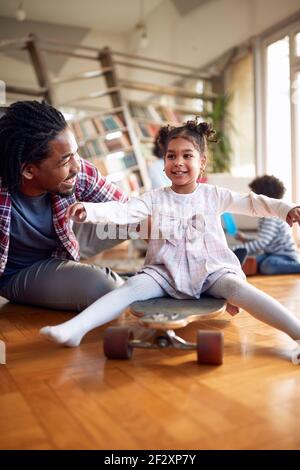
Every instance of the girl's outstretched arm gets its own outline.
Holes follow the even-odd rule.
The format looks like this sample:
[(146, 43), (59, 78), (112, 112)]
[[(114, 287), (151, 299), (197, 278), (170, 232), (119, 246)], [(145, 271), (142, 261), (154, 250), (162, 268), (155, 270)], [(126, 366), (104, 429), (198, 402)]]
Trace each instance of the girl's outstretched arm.
[(233, 213), (259, 217), (278, 217), (292, 225), (293, 222), (300, 220), (300, 208), (295, 204), (272, 198), (262, 195), (258, 195), (253, 192), (242, 194), (236, 193), (224, 188), (215, 187), (216, 193), (218, 210), (219, 214), (228, 211)]
[(67, 220), (71, 219), (77, 222), (92, 223), (110, 223), (122, 225), (137, 223), (145, 219), (152, 213), (151, 206), (151, 196), (145, 194), (138, 198), (134, 197), (125, 203), (114, 201), (102, 203), (76, 203), (68, 207), (66, 214)]

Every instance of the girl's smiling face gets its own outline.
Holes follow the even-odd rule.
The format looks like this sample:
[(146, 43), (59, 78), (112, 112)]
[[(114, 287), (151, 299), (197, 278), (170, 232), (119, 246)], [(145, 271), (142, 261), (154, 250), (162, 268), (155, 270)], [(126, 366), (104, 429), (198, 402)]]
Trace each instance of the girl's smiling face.
[(171, 187), (175, 192), (185, 194), (193, 192), (196, 188), (197, 184), (197, 180), (201, 171), (204, 171), (206, 163), (206, 155), (200, 155), (200, 152), (191, 141), (181, 137), (172, 139), (169, 143), (166, 154), (164, 158), (164, 167), (166, 175), (172, 182), (172, 186)]

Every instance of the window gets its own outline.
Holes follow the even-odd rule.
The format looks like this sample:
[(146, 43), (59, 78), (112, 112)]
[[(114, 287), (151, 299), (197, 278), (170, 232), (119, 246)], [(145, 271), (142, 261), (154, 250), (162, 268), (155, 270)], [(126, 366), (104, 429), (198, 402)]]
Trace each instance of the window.
[(259, 173), (267, 172), (273, 174), (283, 181), (287, 189), (286, 198), (296, 202), (300, 202), (300, 66), (300, 21), (298, 20), (284, 28), (258, 41), (256, 51), (256, 120), (261, 125), (256, 128), (257, 150), (259, 164)]
[(286, 197), (291, 200), (292, 176), (291, 149), (291, 119), (290, 96), (290, 78), (289, 41), (289, 37), (287, 36), (282, 39), (271, 44), (267, 48), (267, 56), (266, 60), (267, 64), (266, 111), (266, 170), (268, 174), (273, 174), (282, 180), (287, 190)]
[[(300, 71), (298, 71), (296, 77), (296, 79), (293, 85), (293, 87), (292, 102), (295, 107), (295, 149), (297, 165), (297, 183), (299, 186), (300, 168)], [(298, 198), (297, 201), (298, 203)]]
[(300, 32), (295, 35), (295, 55), (298, 57), (300, 57)]

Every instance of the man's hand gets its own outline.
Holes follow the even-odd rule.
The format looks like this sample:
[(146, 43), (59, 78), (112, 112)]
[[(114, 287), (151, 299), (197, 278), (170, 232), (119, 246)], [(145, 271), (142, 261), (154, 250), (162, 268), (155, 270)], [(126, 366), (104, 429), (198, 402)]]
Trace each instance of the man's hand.
[(298, 222), (299, 226), (300, 224), (300, 207), (298, 206), (290, 210), (287, 215), (286, 221), (292, 228), (293, 223)]
[(70, 219), (74, 221), (79, 223), (84, 221), (85, 220), (87, 216), (86, 211), (83, 204), (81, 203), (74, 203), (67, 208), (65, 215), (66, 220), (69, 221)]

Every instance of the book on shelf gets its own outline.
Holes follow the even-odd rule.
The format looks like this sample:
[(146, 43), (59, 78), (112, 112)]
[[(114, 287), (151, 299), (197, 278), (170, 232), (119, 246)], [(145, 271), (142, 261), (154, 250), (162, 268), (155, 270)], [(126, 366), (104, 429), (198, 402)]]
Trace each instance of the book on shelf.
[(80, 143), (88, 139), (95, 137), (100, 134), (100, 135), (104, 136), (111, 131), (116, 131), (125, 127), (125, 123), (119, 116), (115, 115), (107, 115), (103, 116), (98, 116), (85, 118), (79, 121), (74, 121), (71, 125), (76, 137)]
[(95, 156), (101, 156), (109, 153), (118, 151), (131, 146), (131, 144), (125, 124), (119, 116), (115, 115), (106, 115), (101, 117), (99, 116), (85, 118), (79, 121), (74, 121), (72, 124), (72, 128), (78, 141), (80, 149), (80, 152), (84, 158), (90, 159)]
[(138, 171), (134, 171), (129, 175), (128, 176), (129, 185), (132, 192), (139, 192), (139, 190), (143, 187), (143, 183), (141, 179), (140, 173)]
[(192, 111), (188, 112), (179, 110), (174, 107), (158, 104), (155, 105), (150, 103), (129, 102), (129, 109), (132, 117), (140, 123), (140, 121), (147, 121), (156, 123), (161, 125), (165, 125), (166, 123), (175, 124), (180, 124), (185, 120), (189, 119), (197, 113), (196, 111)]
[(106, 131), (115, 130), (119, 130), (117, 129), (121, 128), (125, 127), (125, 123), (116, 115), (109, 115), (102, 118), (101, 121)]
[(105, 140), (105, 144), (109, 152), (114, 152), (124, 149), (122, 148), (127, 148), (131, 146), (129, 139), (125, 133), (121, 133), (112, 138), (106, 138)]
[(143, 184), (139, 171), (135, 171), (127, 175), (121, 172), (117, 173), (113, 173), (107, 176), (107, 179), (112, 182), (113, 182), (125, 192), (129, 194), (136, 195), (138, 195), (143, 187)]
[(83, 143), (79, 144), (79, 151), (81, 155), (85, 158), (89, 159), (95, 156), (102, 156), (107, 155), (111, 153), (121, 151), (125, 149), (129, 149), (131, 147), (129, 139), (126, 135), (121, 135), (115, 137), (111, 139), (105, 139), (101, 136), (97, 138), (88, 140)]
[(153, 152), (153, 143), (149, 141), (148, 143), (142, 142), (141, 145), (141, 150), (143, 155), (146, 160), (146, 161), (153, 160), (154, 157)]
[[(99, 170), (102, 175), (114, 182), (129, 194), (138, 194), (144, 186), (143, 178), (140, 167), (140, 162), (137, 155), (138, 151), (134, 146), (131, 140), (132, 136), (127, 126), (127, 122), (121, 113), (115, 114), (109, 111), (104, 114), (96, 114), (92, 116), (88, 116), (71, 123), (72, 128), (79, 144), (79, 153), (82, 157), (91, 161)], [(156, 123), (152, 128), (150, 122), (148, 132), (152, 132), (153, 135), (159, 127)], [(151, 111), (157, 120), (160, 116), (153, 110)]]
[(95, 138), (97, 139), (92, 139), (88, 141), (83, 145), (79, 145), (79, 152), (83, 158), (90, 159), (95, 156), (102, 156), (108, 153), (108, 150), (105, 144), (101, 138)]
[(126, 153), (122, 155), (121, 153), (116, 153), (103, 158), (98, 158), (96, 157), (92, 158), (92, 162), (99, 170), (104, 176), (114, 173), (126, 170), (130, 170), (130, 168), (136, 168), (138, 165), (136, 157), (133, 153)]
[(131, 152), (132, 153), (128, 153), (123, 157), (123, 161), (126, 169), (131, 167), (139, 165), (138, 164), (135, 154)]
[(154, 139), (156, 136), (161, 126), (159, 124), (136, 121), (135, 124), (138, 136), (142, 139), (146, 139), (150, 138)]

